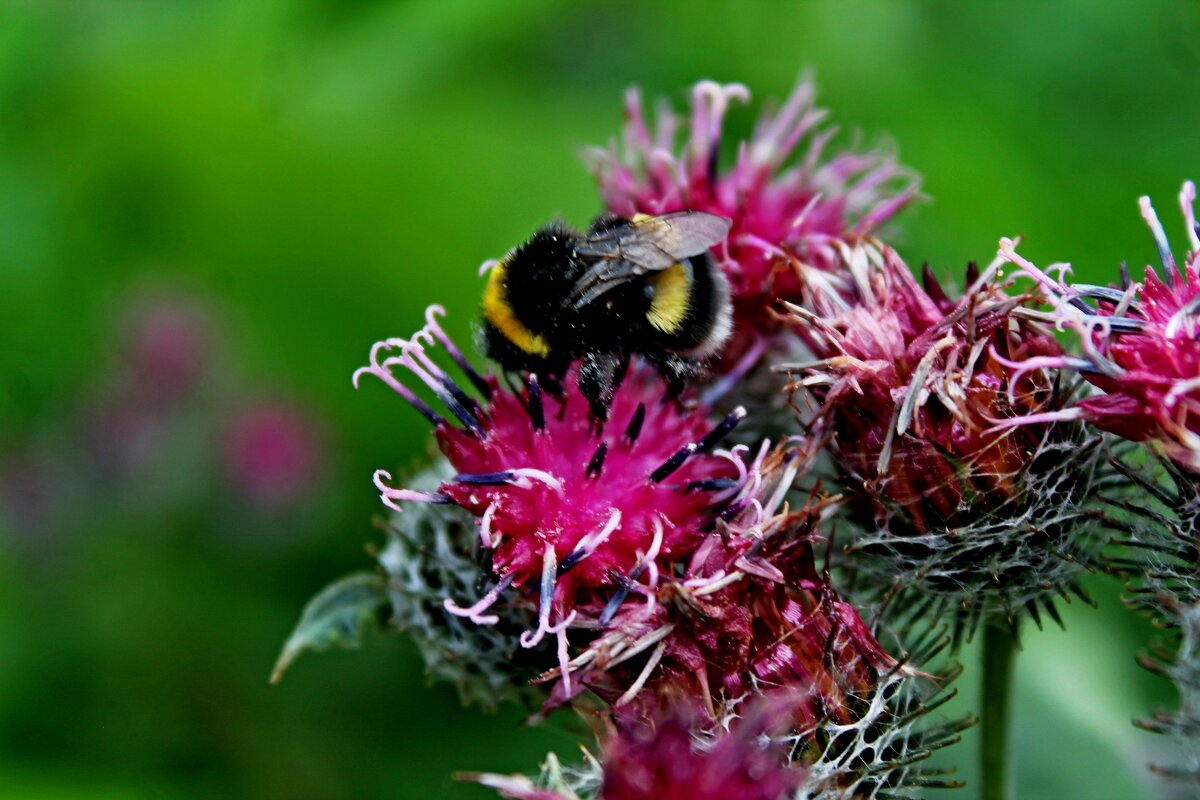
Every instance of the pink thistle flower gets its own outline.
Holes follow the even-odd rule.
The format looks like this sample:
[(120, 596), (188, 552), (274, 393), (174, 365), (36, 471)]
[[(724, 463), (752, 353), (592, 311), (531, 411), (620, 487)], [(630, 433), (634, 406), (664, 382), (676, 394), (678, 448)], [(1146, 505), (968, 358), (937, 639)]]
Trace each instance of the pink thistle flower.
[(927, 599), (958, 615), (957, 633), (970, 632), (989, 608), (1011, 618), (1023, 608), (1035, 613), (1050, 586), (1057, 592), (1076, 589), (1072, 575), (1092, 560), (1082, 548), (1074, 523), (1083, 519), (1099, 451), (1084, 441), (1078, 426), (1058, 423), (1070, 392), (1056, 383), (1049, 369), (1062, 355), (1052, 335), (1017, 311), (1025, 300), (1007, 296), (997, 279), (999, 259), (980, 274), (971, 274), (962, 299), (950, 300), (927, 269), (923, 288), (894, 251), (865, 242), (843, 252), (856, 289), (850, 303), (841, 295), (812, 286), (803, 305), (789, 304), (792, 320), (816, 358), (779, 367), (793, 376), (792, 390), (804, 392), (813, 409), (812, 433), (825, 441), (850, 495), (851, 511), (877, 531), (860, 539), (855, 547), (890, 555), (886, 566), (900, 586), (922, 586)]
[[(1120, 288), (1070, 284), (1043, 271), (1017, 253), (1013, 241), (1006, 239), (1001, 242), (1002, 256), (1036, 281), (1052, 308), (1051, 318), (1060, 326), (1076, 331), (1082, 344), (1083, 356), (1062, 356), (1057, 366), (1077, 371), (1105, 394), (1086, 397), (1060, 413), (1060, 418), (1083, 419), (1097, 427), (1127, 439), (1147, 442), (1163, 455), (1195, 474), (1200, 472), (1200, 344), (1196, 343), (1200, 308), (1200, 243), (1194, 209), (1196, 187), (1190, 180), (1184, 184), (1179, 197), (1190, 245), (1181, 272), (1148, 196), (1140, 198), (1139, 206), (1158, 246), (1164, 277), (1147, 265), (1143, 283), (1132, 283), (1125, 274)], [(1094, 307), (1085, 298), (1097, 301)]]
[(196, 397), (211, 380), (214, 353), (210, 308), (181, 292), (158, 290), (126, 301), (115, 330), (110, 333), (120, 358), (104, 372), (105, 381), (86, 395), (81, 413), (88, 454), (98, 461), (106, 477), (126, 477), (155, 470), (172, 449), (180, 420), (195, 405)]
[(1135, 723), (1144, 729), (1172, 736), (1181, 748), (1176, 765), (1151, 767), (1164, 775), (1194, 783), (1200, 780), (1200, 676), (1200, 588), (1196, 534), (1200, 527), (1200, 349), (1196, 316), (1200, 309), (1200, 236), (1195, 215), (1196, 185), (1187, 180), (1178, 195), (1189, 244), (1181, 270), (1148, 197), (1139, 198), (1139, 206), (1158, 249), (1163, 273), (1147, 265), (1142, 283), (1132, 282), (1123, 265), (1121, 285), (1104, 287), (1066, 282), (1067, 264), (1041, 269), (1017, 253), (1012, 240), (1001, 241), (1001, 254), (1035, 282), (1052, 308), (1045, 318), (1078, 335), (1080, 355), (1063, 355), (1055, 366), (1076, 372), (1104, 393), (1081, 398), (1056, 415), (1062, 419), (1080, 419), (1127, 440), (1144, 442), (1162, 460), (1114, 459), (1126, 483), (1124, 491), (1109, 496), (1107, 522), (1123, 535), (1116, 543), (1122, 547), (1109, 564), (1127, 580), (1128, 604), (1147, 613), (1166, 634), (1139, 663), (1173, 682), (1179, 696), (1177, 709), (1156, 711), (1152, 717)]
[(131, 390), (145, 402), (156, 408), (176, 405), (193, 392), (198, 383), (204, 379), (212, 361), (211, 327), (206, 310), (197, 303), (182, 296), (156, 295), (137, 302), (126, 319), (123, 345), (126, 376)]
[(394, 489), (377, 476), (385, 504), (411, 500), (456, 504), (479, 518), (479, 539), (498, 581), (479, 603), (463, 609), (450, 597), (446, 611), (487, 626), (501, 622), (496, 605), (510, 589), (537, 602), (539, 623), (521, 636), (522, 645), (533, 648), (549, 633), (559, 639), (559, 665), (542, 679), (558, 681), (546, 706), (552, 709), (588, 686), (633, 718), (655, 706), (659, 699), (684, 693), (702, 698), (713, 720), (759, 685), (803, 685), (812, 701), (802, 709), (806, 726), (830, 714), (848, 720), (852, 695), (868, 695), (877, 673), (897, 667), (852, 607), (840, 600), (817, 570), (811, 544), (822, 503), (792, 513), (784, 500), (804, 462), (798, 449), (763, 447), (748, 465), (742, 447), (715, 451), (716, 442), (742, 419), (739, 411), (713, 427), (699, 411), (688, 413), (660, 400), (666, 388), (654, 372), (635, 367), (614, 397), (608, 426), (599, 431), (588, 416), (586, 401), (567, 380), (562, 398), (543, 399), (535, 379), (521, 392), (501, 389), (494, 378), (474, 375), (471, 382), (488, 390), (482, 405), (452, 384), (427, 355), (413, 348), (435, 341), (454, 347), (438, 326), (434, 307), (424, 330), (409, 341), (391, 340), (402, 355), (381, 361), (379, 345), (366, 372), (394, 382), (390, 367), (398, 363), (424, 377), (460, 416), (461, 427), (440, 419), (435, 428), (439, 446), (458, 474), (431, 492)]
[[(1053, 400), (1049, 375), (1034, 369), (1012, 371), (1004, 354), (1024, 360), (1060, 353), (1051, 335), (1029, 328), (1012, 335), (1007, 324), (1019, 301), (1005, 295), (992, 280), (997, 264), (975, 279), (962, 300), (951, 303), (928, 272), (926, 278), (930, 293), (921, 287), (894, 250), (862, 247), (846, 253), (858, 285), (857, 302), (851, 305), (815, 290), (809, 304), (815, 311), (793, 306), (793, 320), (814, 344), (816, 360), (779, 368), (800, 376), (795, 385), (804, 388), (819, 405), (817, 426), (837, 450), (840, 464), (856, 478), (878, 487), (878, 502), (903, 505), (916, 534), (950, 522), (963, 508), (964, 491), (983, 492), (986, 496), (1011, 494), (1011, 479), (1021, 468), (1034, 441), (1005, 436), (994, 430), (997, 420), (1040, 412)], [(974, 466), (973, 486), (963, 486), (957, 479), (962, 461)]]
[(688, 720), (680, 714), (666, 718), (654, 726), (641, 725), (625, 729), (607, 749), (601, 797), (606, 800), (724, 800), (731, 798), (750, 800), (776, 800), (801, 783), (804, 771), (787, 765), (785, 752), (767, 734), (782, 714), (769, 714), (765, 702), (757, 713), (735, 725), (730, 732), (718, 736), (702, 749), (697, 747)]
[(732, 717), (713, 729), (688, 698), (676, 698), (644, 719), (622, 719), (604, 732), (599, 760), (585, 750), (583, 764), (564, 767), (552, 753), (537, 778), (489, 774), (465, 776), (513, 800), (637, 800), (657, 798), (765, 800), (769, 798), (920, 797), (931, 787), (950, 788), (962, 785), (947, 778), (945, 771), (923, 769), (918, 765), (934, 750), (956, 742), (961, 731), (972, 724), (971, 720), (929, 724), (921, 718), (949, 698), (914, 691), (912, 681), (893, 673), (890, 681), (867, 699), (868, 715), (846, 725), (827, 725), (821, 746), (811, 747), (811, 731), (793, 732), (788, 727), (796, 716), (794, 706), (805, 701), (802, 691), (769, 690), (747, 705), (744, 715)]
[[(457, 474), (432, 493), (393, 488), (385, 471), (375, 473), (383, 502), (396, 510), (404, 500), (458, 504), (479, 518), (479, 542), (489, 552), (497, 583), (479, 602), (465, 609), (448, 597), (445, 610), (481, 624), (495, 624), (497, 617), (485, 613), (510, 587), (538, 601), (538, 627), (522, 634), (522, 646), (534, 647), (549, 633), (558, 637), (560, 664), (566, 664), (566, 630), (576, 616), (576, 606), (631, 579), (632, 574), (653, 574), (690, 553), (704, 537), (738, 473), (734, 464), (711, 451), (745, 414), (739, 409), (714, 426), (702, 409), (690, 412), (663, 400), (668, 388), (655, 374), (636, 365), (615, 395), (608, 424), (598, 429), (589, 417), (587, 402), (568, 379), (561, 397), (545, 397), (534, 375), (520, 392), (502, 387), (494, 376), (479, 375), (436, 322), (443, 311), (434, 305), (427, 315), (427, 325), (410, 340), (390, 339), (373, 347), (370, 364), (355, 373), (355, 385), (364, 374), (376, 375), (434, 423), (438, 444)], [(434, 392), (460, 424), (444, 419), (392, 374), (402, 366)], [(469, 396), (427, 354), (439, 342), (467, 376), (482, 400)]]
[[(804, 701), (794, 704), (795, 726), (810, 729), (829, 717), (845, 722), (855, 718), (855, 699), (870, 695), (880, 673), (902, 667), (887, 654), (853, 607), (840, 599), (816, 568), (812, 545), (817, 536), (815, 524), (828, 503), (820, 500), (793, 512), (782, 500), (801, 466), (798, 451), (779, 448), (769, 452), (765, 443), (740, 490), (722, 513), (717, 531), (701, 545), (680, 572), (652, 577), (647, 584), (609, 598), (607, 604), (577, 608), (581, 618), (604, 630), (569, 666), (579, 674), (574, 685), (589, 687), (627, 716), (641, 717), (670, 697), (699, 697), (712, 722), (737, 709), (745, 698), (764, 686), (803, 689)], [(553, 702), (566, 697), (561, 684)]]
[(315, 484), (320, 470), (320, 448), (314, 422), (298, 408), (286, 402), (275, 400), (255, 402), (237, 411), (222, 434), (222, 458), (224, 471), (231, 485), (257, 507), (266, 510), (279, 510), (302, 501)]
[(604, 749), (602, 762), (595, 763), (591, 775), (567, 775), (551, 760), (540, 785), (521, 776), (479, 775), (472, 778), (514, 800), (568, 800), (591, 795), (597, 782), (596, 800), (779, 800), (803, 783), (805, 770), (787, 764), (787, 751), (771, 734), (785, 715), (778, 712), (788, 703), (786, 698), (772, 705), (765, 701), (758, 703), (753, 713), (727, 730), (710, 737), (696, 736), (692, 716), (683, 705), (670, 713), (659, 713), (651, 723), (623, 724), (616, 735), (611, 736)]
[(780, 326), (771, 313), (778, 300), (798, 300), (803, 285), (793, 263), (829, 272), (840, 267), (836, 242), (864, 235), (891, 218), (917, 195), (918, 180), (888, 153), (847, 151), (828, 157), (825, 150), (837, 129), (821, 126), (828, 112), (815, 106), (815, 84), (805, 76), (778, 111), (762, 113), (749, 140), (738, 141), (734, 166), (721, 170), (718, 161), (726, 113), (732, 103), (749, 101), (750, 93), (743, 85), (701, 81), (692, 88), (690, 122), (683, 146), (676, 148), (681, 121), (666, 103), (659, 105), (657, 123), (651, 130), (639, 91), (632, 89), (626, 95), (626, 120), (620, 149), (616, 143), (589, 152), (606, 208), (619, 215), (658, 214), (684, 209), (709, 211), (733, 220), (728, 241), (714, 253), (731, 283), (736, 336), (726, 352), (735, 357), (762, 347), (764, 335), (776, 334)]

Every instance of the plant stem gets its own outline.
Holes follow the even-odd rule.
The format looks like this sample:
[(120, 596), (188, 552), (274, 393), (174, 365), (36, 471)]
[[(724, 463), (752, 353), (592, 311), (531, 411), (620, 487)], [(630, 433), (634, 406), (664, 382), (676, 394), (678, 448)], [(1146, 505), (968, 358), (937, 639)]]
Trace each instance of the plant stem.
[(1009, 800), (1013, 797), (1011, 772), (1009, 765), (1010, 702), (1013, 666), (1016, 644), (1013, 632), (998, 624), (985, 624), (983, 632), (983, 659), (981, 711), (981, 762), (982, 800)]

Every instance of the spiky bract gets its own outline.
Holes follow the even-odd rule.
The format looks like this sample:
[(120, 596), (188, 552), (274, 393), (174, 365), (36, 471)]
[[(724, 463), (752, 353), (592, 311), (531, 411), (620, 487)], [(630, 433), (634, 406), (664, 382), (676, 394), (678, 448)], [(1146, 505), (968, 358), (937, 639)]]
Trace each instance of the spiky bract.
[(803, 303), (789, 305), (792, 322), (815, 358), (778, 367), (791, 374), (796, 406), (814, 436), (824, 441), (846, 491), (850, 513), (865, 531), (852, 548), (866, 556), (856, 565), (919, 599), (914, 614), (953, 615), (956, 636), (970, 635), (983, 617), (996, 614), (1010, 621), (1025, 610), (1038, 620), (1043, 609), (1054, 615), (1053, 597), (1077, 590), (1077, 576), (1095, 562), (1096, 542), (1087, 534), (1091, 500), (1104, 459), (1096, 438), (1074, 423), (1044, 417), (1068, 405), (1072, 389), (1040, 364), (1061, 352), (1051, 333), (1016, 313), (1023, 299), (1006, 295), (995, 265), (968, 276), (969, 285), (961, 298), (953, 301), (927, 270), (923, 288), (893, 250), (865, 242), (842, 250), (855, 290), (850, 296), (813, 285)]

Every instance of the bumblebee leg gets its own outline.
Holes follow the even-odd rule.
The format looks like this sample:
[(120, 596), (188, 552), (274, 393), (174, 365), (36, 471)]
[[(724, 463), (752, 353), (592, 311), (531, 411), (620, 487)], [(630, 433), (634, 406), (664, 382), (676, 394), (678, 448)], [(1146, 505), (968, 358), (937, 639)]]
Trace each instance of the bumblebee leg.
[(664, 400), (679, 400), (680, 396), (688, 384), (698, 379), (703, 373), (703, 367), (696, 361), (672, 354), (668, 354), (654, 360), (656, 365), (668, 388)]
[(608, 353), (592, 353), (584, 357), (578, 376), (578, 387), (588, 403), (593, 417), (599, 423), (606, 422), (615, 390), (615, 376), (623, 361), (620, 355)]
[(619, 358), (613, 373), (612, 382), (612, 390), (614, 394), (621, 386), (628, 372), (631, 362), (631, 353), (624, 353)]

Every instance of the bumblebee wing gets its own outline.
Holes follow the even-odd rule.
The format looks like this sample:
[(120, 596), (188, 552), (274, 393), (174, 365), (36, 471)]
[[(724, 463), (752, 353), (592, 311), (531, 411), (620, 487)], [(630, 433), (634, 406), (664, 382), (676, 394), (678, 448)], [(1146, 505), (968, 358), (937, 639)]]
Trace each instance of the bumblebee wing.
[(711, 213), (695, 211), (681, 211), (659, 216), (638, 217), (628, 223), (589, 236), (576, 247), (577, 254), (594, 262), (577, 281), (568, 303), (578, 310), (617, 286), (637, 276), (650, 272), (666, 269), (684, 259), (698, 255), (724, 240), (731, 226), (731, 220)]

